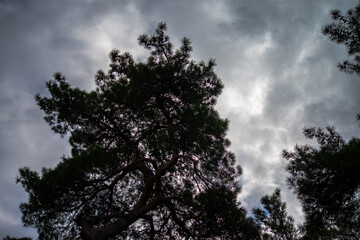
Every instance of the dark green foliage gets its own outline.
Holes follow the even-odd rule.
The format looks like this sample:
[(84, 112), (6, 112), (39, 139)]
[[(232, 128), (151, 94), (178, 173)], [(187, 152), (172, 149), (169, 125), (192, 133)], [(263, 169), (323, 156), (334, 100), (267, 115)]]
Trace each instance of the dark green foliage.
[(294, 152), (284, 151), (283, 156), (287, 159), (288, 163), (287, 170), (290, 174), (288, 181), (289, 185), (300, 200), (303, 205), (303, 209), (305, 213), (305, 222), (304, 227), (305, 233), (305, 239), (360, 239), (360, 176), (359, 172), (360, 166), (360, 139), (354, 137), (347, 144), (343, 139), (333, 128), (328, 127), (326, 132), (322, 129), (306, 128), (304, 131), (305, 136), (310, 139), (315, 138), (319, 145), (319, 149), (308, 145), (302, 146), (296, 146)]
[(350, 73), (355, 73), (360, 75), (360, 25), (360, 5), (358, 5), (353, 9), (348, 10), (346, 15), (342, 15), (341, 11), (337, 10), (331, 11), (331, 15), (333, 22), (327, 25), (323, 29), (323, 34), (328, 35), (331, 41), (333, 41), (339, 44), (343, 44), (347, 49), (348, 55), (353, 57), (352, 61), (347, 60), (342, 62), (338, 66), (340, 70)]
[(266, 195), (261, 199), (261, 203), (263, 206), (263, 208), (259, 208), (253, 209), (253, 213), (256, 221), (262, 226), (262, 238), (270, 240), (294, 240), (299, 239), (298, 231), (294, 225), (294, 219), (290, 216), (287, 215), (286, 207), (286, 203), (281, 201), (281, 193), (280, 189), (276, 189), (274, 193), (270, 196)]
[[(29, 201), (21, 205), (25, 225), (38, 228), (40, 239), (100, 239), (174, 239), (187, 238), (196, 239), (202, 237), (211, 238), (234, 235), (249, 239), (256, 237), (256, 226), (245, 216), (245, 212), (235, 203), (235, 197), (238, 192), (235, 179), (241, 173), (236, 171), (234, 155), (226, 149), (230, 143), (225, 135), (228, 128), (228, 121), (220, 118), (214, 106), (223, 86), (213, 69), (215, 64), (213, 60), (198, 63), (190, 60), (191, 47), (189, 39), (184, 38), (181, 47), (174, 52), (168, 37), (164, 33), (167, 25), (160, 23), (153, 36), (139, 36), (139, 44), (152, 51), (146, 62), (135, 63), (130, 53), (121, 54), (117, 49), (110, 53), (111, 65), (107, 74), (100, 70), (96, 75), (96, 90), (88, 92), (71, 86), (60, 73), (56, 73), (53, 79), (46, 83), (51, 97), (36, 96), (37, 103), (46, 114), (45, 119), (56, 133), (69, 136), (69, 141), (72, 147), (72, 157), (66, 157), (53, 169), (44, 169), (40, 174), (27, 168), (21, 168), (18, 180), (29, 194)], [(224, 227), (231, 221), (239, 227), (229, 227), (219, 232), (207, 226), (213, 221), (222, 221)], [(215, 196), (219, 188), (227, 195), (227, 203)], [(218, 204), (217, 212), (211, 212), (207, 204)], [(210, 203), (206, 196), (211, 196), (215, 203)], [(195, 222), (198, 228), (191, 227)], [(224, 213), (219, 209), (224, 207)]]
[[(336, 43), (345, 45), (349, 56), (353, 56), (353, 61), (346, 60), (338, 64), (340, 70), (351, 74), (355, 73), (360, 75), (360, 1), (357, 6), (353, 9), (349, 9), (346, 15), (342, 15), (339, 10), (332, 10), (331, 14), (333, 22), (327, 25), (323, 29), (323, 34), (329, 36), (330, 40), (336, 42)], [(356, 119), (360, 120), (360, 114), (358, 114)]]
[(195, 205), (199, 210), (199, 215), (192, 225), (192, 227), (199, 237), (203, 239), (210, 238), (216, 236), (221, 238), (219, 239), (259, 239), (259, 229), (251, 218), (246, 218), (246, 211), (238, 206), (236, 203), (236, 195), (226, 187), (222, 186), (216, 186), (198, 195), (195, 200)]

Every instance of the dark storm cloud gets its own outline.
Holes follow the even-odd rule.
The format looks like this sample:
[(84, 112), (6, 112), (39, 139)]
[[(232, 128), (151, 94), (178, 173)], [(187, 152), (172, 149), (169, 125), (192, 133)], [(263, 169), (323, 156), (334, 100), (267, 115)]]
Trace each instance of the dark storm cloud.
[[(289, 194), (285, 184), (286, 175), (284, 171), (285, 163), (281, 158), (281, 149), (291, 149), (295, 143), (302, 143), (306, 142), (301, 132), (304, 126), (315, 126), (324, 127), (328, 125), (334, 125), (347, 138), (359, 134), (359, 129), (355, 121), (356, 107), (360, 103), (358, 95), (360, 82), (355, 78), (339, 72), (336, 65), (339, 60), (347, 57), (344, 48), (338, 47), (321, 34), (321, 27), (330, 21), (328, 14), (329, 10), (335, 8), (345, 10), (353, 6), (351, 1), (346, 6), (337, 2), (313, 1), (299, 1), (290, 3), (286, 1), (234, 1), (228, 8), (232, 21), (221, 23), (223, 35), (230, 39), (231, 46), (226, 49), (235, 52), (241, 52), (232, 63), (232, 67), (225, 67), (226, 74), (225, 81), (225, 100), (221, 105), (222, 109), (229, 108), (225, 112), (231, 120), (231, 127), (229, 136), (233, 143), (233, 149), (237, 154), (238, 160), (244, 168), (242, 201), (250, 208), (258, 204), (255, 200), (260, 198), (264, 191), (259, 191), (259, 186), (269, 194), (277, 185), (282, 187), (286, 200), (293, 202), (294, 198)], [(258, 88), (264, 88), (258, 98), (247, 98), (250, 102), (245, 102), (245, 106), (241, 106), (244, 102), (239, 94), (254, 96)], [(298, 217), (300, 213), (298, 204), (288, 204), (291, 213)], [(254, 49), (247, 54), (246, 49), (255, 45)], [(258, 109), (260, 104), (261, 111), (251, 111), (251, 109)], [(237, 46), (235, 42), (243, 42), (242, 46)], [(257, 48), (264, 48), (258, 55)], [(236, 94), (231, 94), (237, 87)]]
[(217, 59), (216, 71), (226, 85), (217, 105), (220, 115), (230, 119), (230, 128), (228, 136), (232, 142), (231, 148), (245, 171), (241, 179), (243, 191), (239, 198), (248, 209), (259, 205), (260, 198), (266, 194), (271, 194), (276, 187), (281, 187), (284, 198), (288, 203), (289, 212), (300, 222), (301, 210), (294, 197), (286, 187), (285, 161), (281, 158), (281, 149), (290, 149), (296, 144), (306, 142), (301, 133), (303, 127), (333, 125), (347, 138), (360, 135), (358, 124), (355, 119), (360, 101), (360, 82), (357, 76), (351, 76), (337, 71), (336, 64), (347, 57), (345, 49), (332, 43), (321, 34), (321, 27), (330, 21), (329, 10), (335, 8), (346, 10), (354, 6), (354, 1), (330, 1), (326, 0), (312, 1), (263, 0), (243, 1), (168, 1), (162, 0), (150, 1), (80, 0), (48, 1), (44, 0), (28, 1), (0, 1), (0, 135), (0, 189), (7, 194), (0, 195), (0, 239), (8, 234), (15, 236), (37, 236), (33, 231), (22, 228), (18, 204), (27, 198), (20, 185), (14, 184), (18, 168), (25, 166), (38, 170), (42, 167), (53, 167), (63, 154), (70, 154), (67, 141), (52, 133), (42, 118), (42, 113), (34, 102), (33, 95), (38, 92), (46, 94), (44, 84), (57, 70), (65, 74), (72, 85), (88, 89), (94, 88), (93, 77), (98, 69), (107, 70), (109, 51), (114, 48), (131, 52), (138, 61), (145, 58), (147, 52), (137, 45), (137, 35), (144, 33), (151, 34), (157, 23), (163, 21), (167, 22), (171, 40), (178, 46), (181, 38), (186, 36), (191, 39), (194, 50), (192, 55), (195, 60)]
[[(0, 107), (1, 111), (0, 120), (0, 170), (0, 188), (2, 193), (0, 197), (0, 239), (8, 235), (17, 236), (36, 236), (34, 230), (22, 228), (19, 204), (27, 198), (20, 185), (15, 185), (15, 179), (19, 167), (29, 166), (35, 170), (39, 170), (43, 167), (54, 167), (61, 156), (69, 154), (69, 148), (66, 140), (52, 133), (42, 118), (43, 114), (36, 105), (34, 99), (34, 94), (38, 92), (45, 94), (44, 83), (57, 71), (62, 71), (68, 78), (71, 83), (82, 88), (91, 88), (93, 84), (93, 77), (97, 69), (106, 66), (108, 62), (107, 55), (111, 49), (117, 47), (111, 40), (119, 42), (119, 46), (130, 46), (126, 38), (116, 39), (115, 29), (110, 28), (120, 27), (121, 32), (125, 35), (129, 33), (129, 28), (121, 27), (130, 21), (136, 19), (136, 10), (132, 19), (126, 20), (125, 17), (132, 13), (125, 2), (115, 7), (108, 1), (106, 5), (99, 2), (87, 3), (83, 1), (72, 2), (63, 0), (61, 4), (50, 1), (1, 1), (0, 6), (1, 31), (0, 42)], [(119, 22), (111, 24), (111, 20), (102, 17), (107, 14)], [(132, 36), (131, 42), (136, 40), (137, 33)], [(107, 36), (113, 37), (107, 43)], [(115, 18), (123, 11), (122, 17)], [(107, 35), (104, 31), (111, 31)]]

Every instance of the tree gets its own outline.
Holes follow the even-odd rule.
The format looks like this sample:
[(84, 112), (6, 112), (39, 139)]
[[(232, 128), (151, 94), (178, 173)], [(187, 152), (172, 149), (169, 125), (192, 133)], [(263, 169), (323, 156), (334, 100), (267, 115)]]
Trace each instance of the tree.
[[(346, 15), (342, 15), (340, 10), (335, 10), (331, 11), (333, 22), (323, 27), (323, 34), (329, 36), (330, 40), (335, 42), (339, 44), (344, 44), (347, 49), (349, 56), (353, 56), (353, 60), (351, 61), (346, 60), (338, 64), (340, 70), (351, 74), (355, 73), (360, 75), (360, 1), (357, 6), (353, 9), (349, 9)], [(360, 120), (360, 114), (358, 114), (356, 119)]]
[(341, 10), (332, 10), (331, 15), (333, 22), (327, 25), (323, 29), (323, 34), (329, 36), (330, 40), (335, 42), (339, 44), (344, 44), (347, 49), (348, 55), (353, 57), (352, 61), (346, 60), (338, 65), (339, 69), (344, 72), (353, 73), (360, 75), (360, 15), (360, 3), (353, 9), (348, 10), (346, 15), (342, 15)]
[[(38, 229), (40, 239), (92, 239), (177, 239), (181, 238), (190, 239), (223, 237), (231, 231), (244, 239), (254, 239), (257, 235), (257, 227), (245, 214), (244, 210), (235, 201), (239, 188), (235, 179), (241, 174), (241, 166), (235, 166), (235, 155), (227, 150), (230, 143), (226, 136), (228, 120), (220, 118), (214, 106), (223, 86), (214, 71), (215, 60), (196, 62), (190, 60), (191, 47), (189, 39), (183, 38), (181, 47), (174, 52), (168, 36), (164, 34), (167, 25), (160, 23), (153, 36), (142, 35), (138, 38), (139, 44), (150, 50), (151, 54), (145, 62), (136, 63), (130, 54), (114, 50), (110, 53), (111, 65), (107, 74), (99, 70), (95, 76), (96, 89), (89, 92), (71, 87), (62, 74), (56, 72), (54, 79), (46, 83), (51, 97), (36, 96), (36, 101), (46, 115), (45, 119), (55, 133), (68, 136), (72, 149), (71, 156), (62, 158), (61, 162), (53, 169), (43, 168), (40, 174), (26, 167), (21, 169), (18, 180), (29, 194), (29, 201), (21, 204), (24, 224)], [(207, 224), (212, 221), (227, 223), (230, 218), (240, 227), (236, 231), (228, 225), (223, 232), (214, 232)], [(233, 212), (230, 217), (219, 214), (224, 206), (224, 213)], [(208, 204), (218, 204), (217, 212), (210, 208)], [(227, 200), (215, 196), (224, 193)], [(248, 229), (240, 229), (243, 224)], [(214, 201), (209, 202), (209, 195)]]
[(271, 196), (267, 195), (261, 198), (261, 204), (264, 206), (261, 208), (257, 208), (253, 209), (253, 213), (256, 220), (262, 227), (262, 238), (269, 240), (294, 240), (299, 239), (298, 231), (294, 225), (294, 219), (290, 216), (288, 216), (286, 209), (286, 203), (281, 201), (281, 191), (278, 187)]
[(326, 130), (313, 128), (305, 128), (304, 133), (307, 138), (311, 139), (315, 138), (319, 145), (319, 149), (308, 145), (300, 146), (296, 146), (294, 152), (286, 151), (282, 152), (284, 157), (288, 161), (287, 170), (290, 174), (288, 181), (290, 187), (301, 201), (305, 215), (305, 223), (304, 225), (305, 235), (304, 239), (360, 239), (360, 177), (359, 173), (360, 165), (360, 139), (352, 138), (347, 144), (343, 139), (333, 128), (329, 127)]
[[(288, 161), (287, 170), (291, 175), (288, 179), (288, 183), (303, 205), (303, 209), (305, 214), (305, 222), (302, 228), (304, 235), (303, 239), (360, 239), (360, 177), (358, 173), (360, 168), (360, 139), (352, 138), (347, 144), (344, 140), (333, 127), (327, 127), (326, 131), (320, 128), (305, 128), (304, 133), (307, 138), (311, 139), (315, 138), (319, 144), (319, 148), (313, 147), (309, 145), (300, 146), (296, 145), (294, 152), (286, 151), (282, 152), (284, 157)], [(344, 44), (347, 49), (348, 55), (353, 57), (352, 61), (347, 60), (342, 62), (338, 66), (340, 70), (351, 74), (353, 73), (360, 74), (360, 3), (353, 9), (348, 10), (346, 15), (342, 15), (341, 11), (337, 10), (331, 11), (333, 22), (323, 27), (323, 34), (328, 36), (330, 40), (340, 44)], [(360, 113), (357, 118), (360, 120)]]
[(193, 222), (192, 227), (198, 236), (202, 239), (212, 238), (214, 236), (220, 236), (220, 239), (260, 239), (259, 230), (259, 226), (255, 224), (254, 219), (246, 217), (246, 212), (243, 208), (239, 209), (236, 199), (237, 195), (232, 192), (227, 188), (223, 186), (216, 186), (200, 194), (196, 199), (197, 206), (200, 210), (195, 210), (201, 213), (195, 222)]

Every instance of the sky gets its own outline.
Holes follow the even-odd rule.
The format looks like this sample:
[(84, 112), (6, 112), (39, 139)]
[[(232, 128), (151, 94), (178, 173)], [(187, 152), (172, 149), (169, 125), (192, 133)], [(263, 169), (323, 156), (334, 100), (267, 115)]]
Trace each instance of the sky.
[(272, 193), (279, 186), (290, 213), (299, 225), (303, 219), (301, 207), (286, 183), (286, 162), (281, 156), (282, 149), (292, 149), (296, 144), (315, 143), (304, 138), (302, 131), (304, 127), (319, 127), (334, 126), (347, 141), (353, 136), (360, 136), (359, 124), (356, 120), (356, 114), (360, 112), (360, 80), (358, 76), (346, 74), (338, 70), (336, 65), (347, 58), (346, 47), (333, 43), (321, 33), (322, 27), (331, 21), (329, 14), (330, 9), (339, 9), (344, 12), (358, 3), (353, 0), (226, 0), (222, 1), (212, 0), (156, 0), (152, 1), (140, 0), (80, 0), (76, 1), (34, 0), (0, 0), (0, 238), (10, 235), (16, 237), (28, 236), (37, 238), (36, 229), (22, 227), (19, 203), (27, 201), (27, 195), (20, 185), (14, 182), (20, 167), (28, 166), (35, 171), (45, 167), (53, 167), (59, 162), (61, 157), (70, 155), (70, 148), (66, 138), (62, 138), (51, 131), (33, 98), (36, 93), (46, 94), (45, 82), (50, 79), (54, 73), (59, 71), (66, 76), (72, 86), (90, 90), (94, 89), (94, 75), (99, 68), (107, 71), (109, 62), (108, 54), (113, 49), (130, 52), (138, 62), (147, 58), (148, 51), (138, 45), (137, 38), (140, 34), (151, 34), (159, 22), (166, 21), (171, 41), (178, 47), (183, 36), (191, 38), (193, 49), (192, 58), (197, 61), (215, 58), (217, 65), (215, 70), (225, 86), (216, 107), (222, 117), (231, 120), (228, 136), (232, 143), (230, 150), (235, 153), (237, 161), (243, 168), (243, 174), (240, 180), (242, 191), (239, 197), (242, 205), (251, 213), (251, 209), (258, 206), (262, 196)]

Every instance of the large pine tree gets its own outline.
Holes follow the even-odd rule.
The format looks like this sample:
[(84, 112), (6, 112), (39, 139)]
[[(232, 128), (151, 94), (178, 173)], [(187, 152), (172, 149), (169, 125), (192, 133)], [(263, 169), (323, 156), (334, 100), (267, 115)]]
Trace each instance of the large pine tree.
[(50, 97), (36, 96), (36, 101), (46, 115), (45, 119), (56, 133), (69, 136), (73, 154), (62, 159), (54, 169), (44, 169), (39, 173), (26, 168), (20, 169), (18, 180), (29, 194), (29, 201), (21, 204), (24, 224), (38, 228), (40, 239), (181, 239), (192, 239), (221, 237), (228, 239), (251, 239), (257, 237), (258, 229), (235, 200), (239, 190), (236, 180), (242, 169), (235, 166), (235, 155), (227, 150), (231, 142), (225, 137), (229, 121), (220, 117), (214, 106), (223, 86), (214, 71), (215, 61), (197, 62), (190, 60), (191, 47), (189, 39), (184, 38), (181, 47), (175, 51), (165, 32), (167, 25), (160, 23), (153, 36), (142, 35), (138, 39), (140, 44), (152, 52), (145, 62), (136, 63), (130, 54), (115, 50), (110, 53), (111, 64), (109, 72), (98, 71), (96, 78), (96, 89), (89, 92), (71, 87), (62, 74), (56, 73), (53, 80), (47, 82)]

